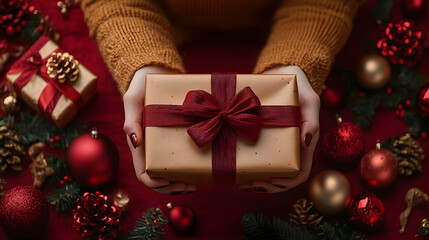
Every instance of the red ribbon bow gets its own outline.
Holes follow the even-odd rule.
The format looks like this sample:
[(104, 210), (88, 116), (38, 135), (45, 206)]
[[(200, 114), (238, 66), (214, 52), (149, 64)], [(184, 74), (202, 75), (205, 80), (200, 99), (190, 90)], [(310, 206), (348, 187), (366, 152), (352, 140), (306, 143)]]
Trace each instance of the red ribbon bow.
[(225, 123), (232, 127), (237, 134), (251, 141), (256, 142), (258, 138), (263, 125), (263, 120), (259, 115), (259, 108), (261, 104), (258, 98), (249, 86), (239, 92), (231, 101), (225, 109), (221, 107), (217, 99), (212, 95), (202, 90), (196, 90), (188, 92), (183, 103), (183, 113), (190, 116), (206, 119), (188, 128), (187, 132), (198, 147), (202, 147), (214, 139), (218, 134), (223, 124)]

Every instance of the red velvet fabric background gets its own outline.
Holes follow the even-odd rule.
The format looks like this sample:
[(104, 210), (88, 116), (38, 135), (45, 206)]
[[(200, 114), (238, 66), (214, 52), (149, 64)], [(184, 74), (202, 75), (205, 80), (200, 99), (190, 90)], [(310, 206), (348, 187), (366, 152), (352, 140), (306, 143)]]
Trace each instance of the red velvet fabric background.
[[(307, 196), (308, 183), (286, 192), (273, 195), (240, 192), (234, 188), (219, 188), (201, 185), (195, 194), (176, 196), (168, 196), (156, 193), (136, 180), (131, 157), (122, 128), (124, 117), (123, 103), (110, 74), (104, 63), (96, 44), (95, 40), (89, 38), (81, 9), (72, 10), (67, 19), (63, 18), (56, 5), (56, 1), (32, 1), (32, 2), (43, 15), (48, 15), (61, 36), (60, 46), (72, 54), (98, 76), (98, 94), (76, 117), (75, 122), (88, 124), (88, 128), (97, 127), (99, 131), (113, 140), (120, 152), (120, 161), (119, 176), (115, 187), (127, 191), (131, 196), (129, 212), (123, 215), (122, 222), (124, 232), (133, 229), (136, 218), (140, 217), (142, 212), (152, 207), (160, 207), (166, 212), (165, 203), (186, 204), (194, 209), (198, 217), (198, 226), (195, 234), (186, 238), (178, 236), (167, 227), (167, 234), (161, 239), (242, 239), (243, 231), (240, 223), (242, 214), (246, 212), (261, 212), (271, 216), (277, 216), (287, 219), (293, 203), (298, 199)], [(262, 45), (235, 37), (232, 41), (216, 40), (204, 41), (182, 48), (185, 64), (189, 73), (204, 73), (228, 71), (247, 73), (251, 72)], [(404, 235), (399, 235), (399, 213), (405, 209), (404, 197), (409, 187), (418, 187), (429, 193), (428, 177), (429, 165), (426, 157), (423, 167), (423, 173), (411, 178), (399, 178), (391, 187), (375, 192), (385, 204), (386, 212), (384, 224), (378, 232), (368, 235), (368, 239), (413, 239), (422, 219), (429, 216), (429, 207), (416, 209), (412, 213)], [(371, 16), (371, 9), (375, 1), (368, 1), (361, 8), (355, 20), (355, 27), (347, 44), (336, 58), (335, 68), (354, 68), (359, 58), (365, 55), (365, 42), (375, 43), (381, 28), (377, 26)], [(392, 109), (379, 109), (371, 127), (364, 131), (365, 139), (365, 151), (373, 149), (377, 138), (383, 141), (386, 137), (405, 133), (405, 127), (402, 121), (396, 118)], [(361, 182), (357, 168), (357, 163), (346, 166), (335, 165), (323, 158), (320, 143), (314, 155), (314, 163), (310, 178), (324, 169), (335, 169), (343, 172), (350, 181), (353, 195), (369, 191)], [(71, 213), (56, 213), (52, 208), (49, 227), (44, 239), (79, 239), (79, 235), (72, 228), (73, 221)], [(353, 121), (353, 116), (345, 106), (338, 109), (332, 109), (322, 106), (320, 121), (322, 136), (335, 122), (334, 115), (339, 112), (345, 121)], [(32, 179), (28, 168), (29, 160), (24, 162), (24, 170), (19, 173), (9, 173), (4, 176), (7, 182), (6, 189), (19, 185), (31, 185)], [(429, 76), (429, 59), (426, 51), (419, 68), (424, 75)], [(429, 16), (426, 16), (418, 23), (427, 39), (429, 28)], [(392, 13), (392, 19), (401, 19), (403, 17), (397, 0)], [(429, 141), (420, 139), (424, 149), (429, 150)], [(333, 75), (328, 78), (328, 83), (335, 84), (337, 80)], [(5, 238), (1, 232), (0, 239)]]

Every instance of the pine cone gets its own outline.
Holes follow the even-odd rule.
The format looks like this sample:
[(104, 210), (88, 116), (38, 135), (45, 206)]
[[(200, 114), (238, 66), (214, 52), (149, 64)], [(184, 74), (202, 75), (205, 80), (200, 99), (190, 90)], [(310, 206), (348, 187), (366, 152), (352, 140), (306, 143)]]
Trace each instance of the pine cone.
[(66, 81), (72, 82), (76, 81), (80, 73), (78, 60), (75, 60), (74, 57), (67, 52), (63, 53), (58, 52), (58, 53), (53, 52), (51, 55), (46, 64), (47, 69), (47, 73), (50, 78), (57, 78), (60, 83), (64, 83)]
[(422, 162), (425, 158), (424, 151), (419, 142), (412, 138), (410, 134), (408, 133), (403, 136), (395, 140), (393, 144), (393, 152), (398, 160), (399, 174), (401, 175), (408, 176), (412, 175), (417, 172), (422, 172)]
[(3, 173), (7, 168), (9, 166), (16, 171), (22, 170), (21, 165), (21, 155), (25, 155), (24, 148), (20, 142), (19, 138), (14, 131), (10, 129), (7, 125), (0, 125), (0, 173)]
[(14, 35), (21, 32), (22, 28), (26, 25), (28, 20), (30, 16), (35, 10), (34, 6), (30, 6), (28, 2), (23, 0), (11, 0), (7, 1), (0, 1), (0, 25), (5, 31), (9, 35)]
[(77, 200), (77, 206), (72, 212), (74, 219), (73, 227), (81, 236), (83, 240), (102, 239), (113, 239), (118, 237), (120, 232), (120, 221), (121, 211), (114, 201), (97, 191), (95, 194), (86, 192), (81, 198)]
[(289, 221), (297, 225), (305, 225), (313, 227), (317, 226), (322, 220), (324, 216), (318, 216), (318, 214), (314, 212), (313, 206), (313, 202), (307, 202), (307, 200), (303, 198), (304, 199), (300, 199), (293, 205), (294, 211), (293, 213), (289, 214), (290, 218)]

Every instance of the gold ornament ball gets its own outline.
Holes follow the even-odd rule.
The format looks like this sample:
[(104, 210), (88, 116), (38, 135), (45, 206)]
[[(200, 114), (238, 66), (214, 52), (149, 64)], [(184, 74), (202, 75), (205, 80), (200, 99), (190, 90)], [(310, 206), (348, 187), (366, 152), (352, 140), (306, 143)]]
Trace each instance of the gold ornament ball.
[(122, 190), (123, 189), (119, 189), (115, 191), (111, 194), (111, 198), (117, 205), (122, 211), (122, 212), (126, 212), (127, 211), (129, 206), (130, 198), (129, 194)]
[(350, 193), (350, 185), (348, 181), (344, 175), (339, 172), (331, 170), (327, 170), (320, 173), (315, 176), (312, 180), (310, 184), (309, 191), (309, 195), (311, 200), (314, 204), (315, 209), (323, 214), (334, 214), (338, 213), (344, 209), (349, 203), (351, 198)]
[(3, 99), (2, 106), (3, 111), (8, 114), (12, 114), (18, 112), (19, 110), (18, 100), (13, 95), (9, 95)]
[(389, 80), (391, 75), (391, 71), (390, 66), (386, 59), (378, 55), (372, 54), (366, 56), (360, 60), (358, 67), (358, 80), (359, 84), (366, 88), (373, 89), (377, 89), (382, 87), (387, 84)]

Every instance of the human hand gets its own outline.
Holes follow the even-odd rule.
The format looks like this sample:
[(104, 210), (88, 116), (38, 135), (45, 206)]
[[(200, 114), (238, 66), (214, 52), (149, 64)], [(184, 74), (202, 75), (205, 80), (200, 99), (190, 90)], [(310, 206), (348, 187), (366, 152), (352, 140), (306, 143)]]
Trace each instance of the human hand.
[(307, 77), (300, 67), (296, 66), (279, 66), (263, 72), (263, 74), (295, 74), (297, 78), (298, 91), (299, 95), (299, 101), (301, 108), (302, 119), (301, 134), (301, 148), (300, 152), (301, 160), (301, 171), (293, 178), (273, 178), (271, 182), (255, 181), (250, 184), (244, 184), (239, 186), (239, 190), (273, 193), (281, 192), (292, 189), (306, 181), (310, 173), (313, 159), (313, 154), (319, 138), (319, 121), (320, 99), (310, 84)]
[(188, 185), (184, 183), (174, 183), (170, 184), (169, 180), (158, 178), (150, 178), (148, 174), (145, 171), (145, 158), (144, 139), (142, 125), (142, 113), (144, 105), (146, 75), (149, 73), (157, 73), (161, 74), (176, 73), (172, 71), (161, 67), (153, 66), (147, 66), (140, 69), (135, 73), (128, 89), (123, 97), (125, 113), (125, 120), (123, 128), (128, 137), (127, 138), (128, 145), (131, 151), (136, 175), (139, 181), (158, 192), (165, 194), (169, 194), (173, 195), (194, 192), (197, 188), (193, 185)]

